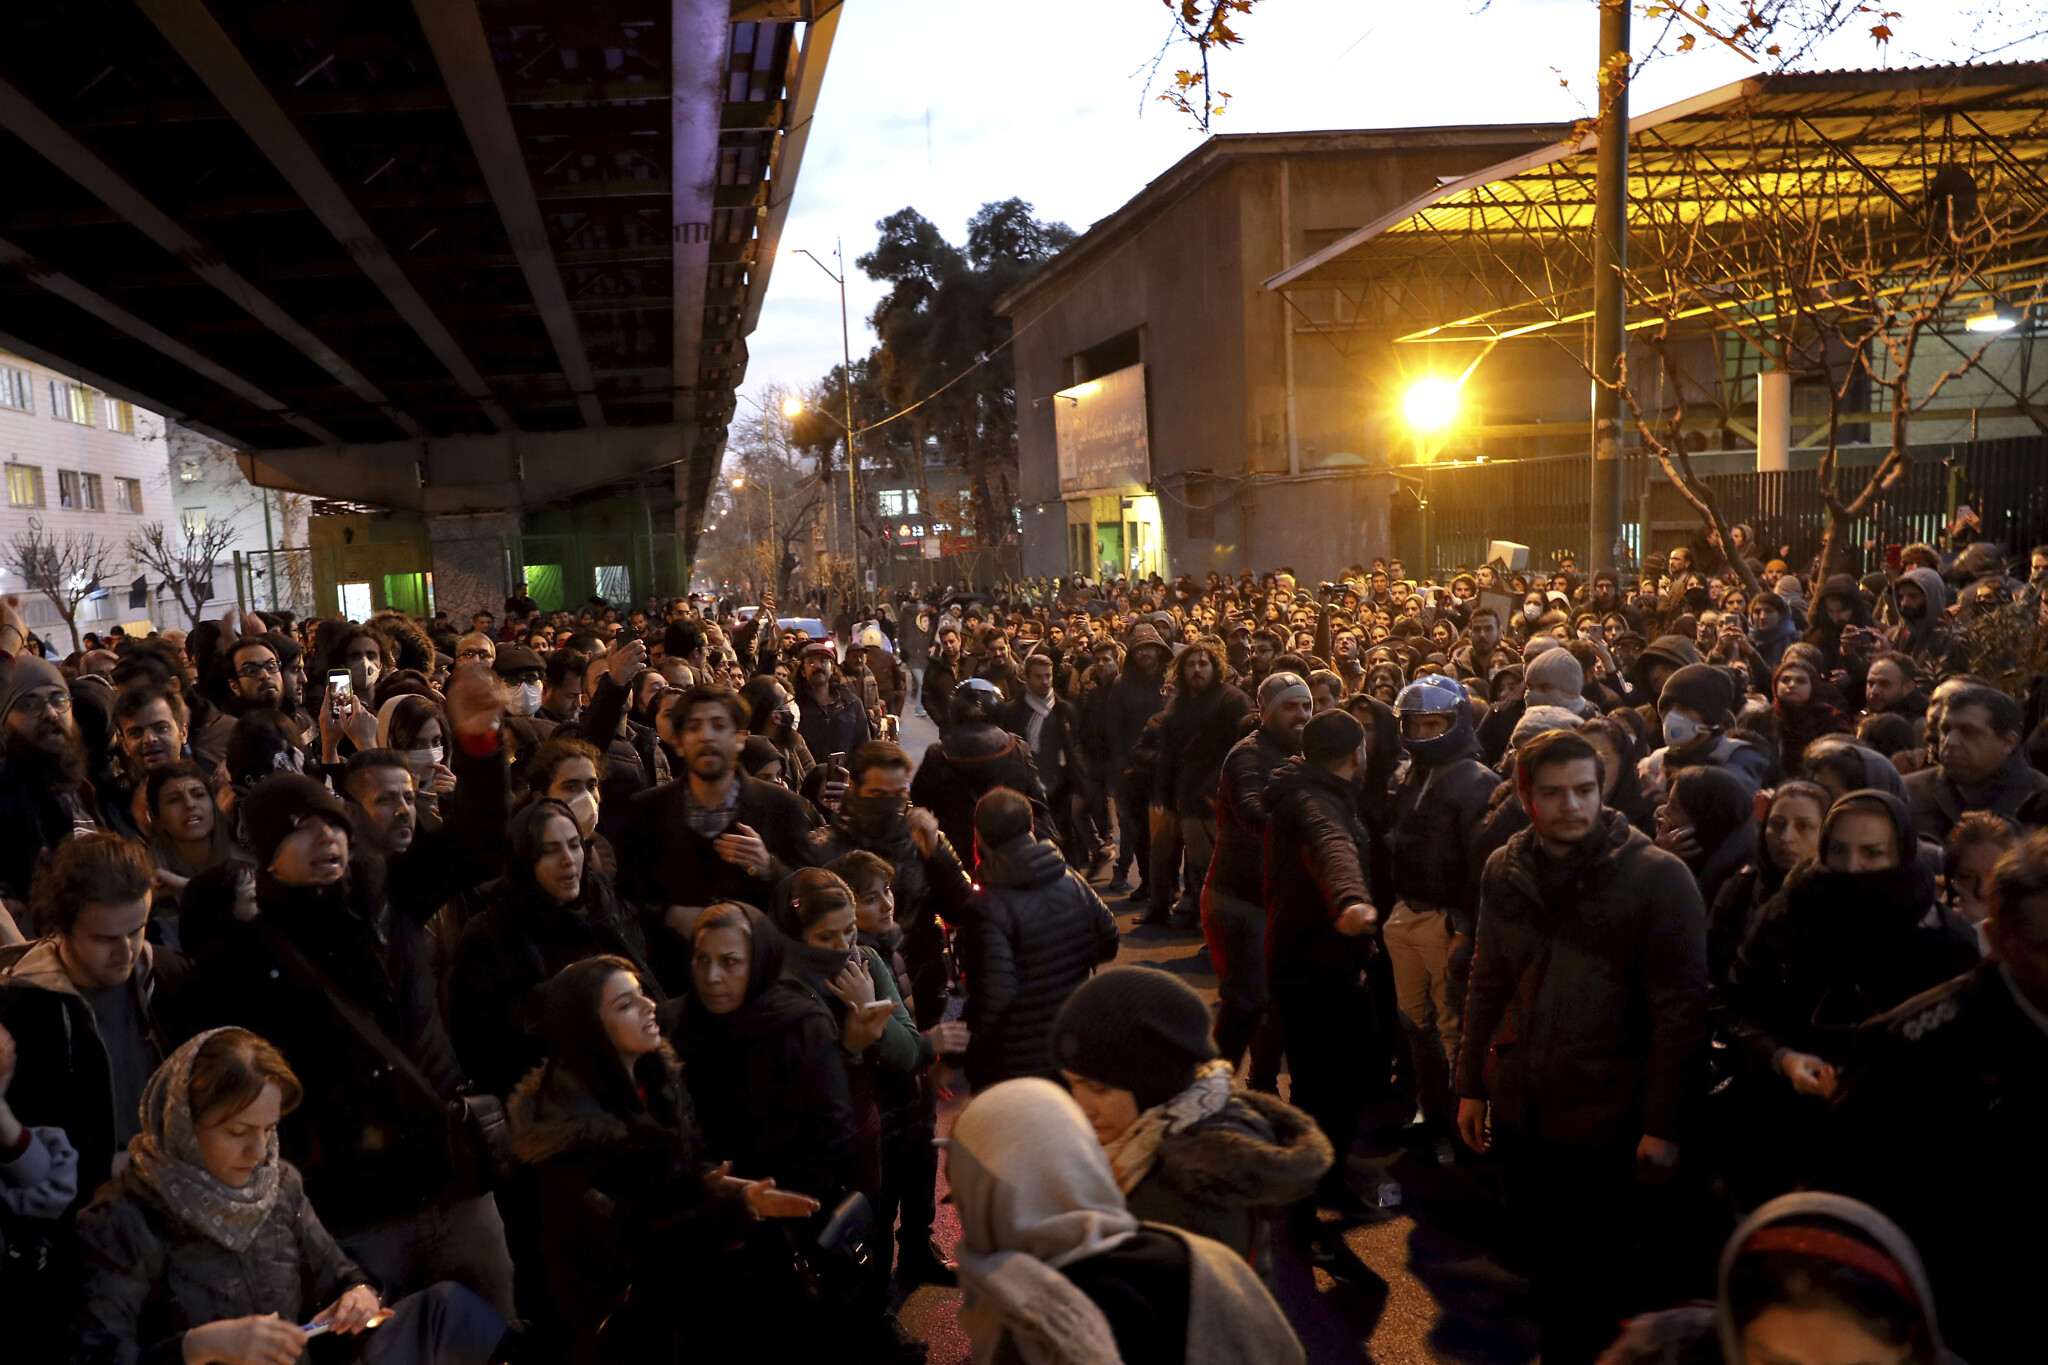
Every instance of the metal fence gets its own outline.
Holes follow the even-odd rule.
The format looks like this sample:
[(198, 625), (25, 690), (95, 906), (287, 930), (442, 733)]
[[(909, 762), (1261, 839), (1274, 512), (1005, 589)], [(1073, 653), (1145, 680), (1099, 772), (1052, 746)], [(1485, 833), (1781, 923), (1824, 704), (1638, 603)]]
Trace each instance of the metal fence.
[[(1437, 576), (1484, 562), (1490, 541), (1505, 540), (1529, 546), (1531, 568), (1547, 568), (1568, 551), (1588, 568), (1589, 457), (1582, 455), (1421, 469), (1396, 500), (1393, 530), (1397, 549), (1409, 565), (1426, 566)], [(1850, 545), (1876, 547), (1920, 541), (1938, 544), (1961, 504), (1974, 508), (1982, 525), (1975, 535), (2019, 550), (2048, 540), (2048, 437), (2029, 437), (1916, 448), (1904, 473), (1847, 532)], [(1801, 569), (1818, 554), (1827, 525), (1816, 468), (1763, 472), (1753, 470), (1701, 474), (1728, 522), (1753, 527), (1758, 545)], [(1635, 555), (1700, 540), (1699, 516), (1651, 459), (1633, 455), (1624, 462), (1624, 507), (1631, 515), (1626, 530)], [(1880, 451), (1846, 451), (1840, 487), (1855, 491)]]

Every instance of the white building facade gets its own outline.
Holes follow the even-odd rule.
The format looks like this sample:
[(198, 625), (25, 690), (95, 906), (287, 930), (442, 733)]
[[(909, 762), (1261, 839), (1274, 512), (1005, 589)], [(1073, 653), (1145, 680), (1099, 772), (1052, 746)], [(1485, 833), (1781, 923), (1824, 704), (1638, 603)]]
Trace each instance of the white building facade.
[(78, 605), (76, 624), (80, 634), (140, 623), (163, 628), (188, 624), (169, 596), (158, 602), (156, 578), (150, 577), (143, 605), (131, 606), (132, 581), (145, 575), (129, 555), (129, 535), (150, 522), (163, 521), (176, 530), (166, 474), (166, 420), (31, 361), (0, 351), (0, 461), (4, 461), (5, 499), (0, 501), (0, 593), (21, 595), (26, 622), (61, 655), (71, 649), (71, 633), (62, 611), (41, 593), (29, 591), (17, 565), (16, 542), (39, 524), (44, 537), (60, 544), (89, 537), (112, 548), (99, 588)]

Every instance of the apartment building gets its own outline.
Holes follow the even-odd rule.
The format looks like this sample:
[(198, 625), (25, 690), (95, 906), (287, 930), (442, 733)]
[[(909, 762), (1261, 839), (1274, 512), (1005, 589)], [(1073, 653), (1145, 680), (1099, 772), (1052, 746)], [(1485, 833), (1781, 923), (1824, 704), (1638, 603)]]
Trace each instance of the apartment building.
[(172, 518), (166, 460), (165, 419), (34, 362), (0, 351), (0, 461), (4, 461), (5, 499), (0, 502), (0, 593), (20, 594), (29, 628), (48, 638), (59, 653), (68, 652), (70, 640), (63, 613), (41, 594), (28, 591), (18, 565), (17, 542), (38, 522), (45, 536), (59, 543), (91, 537), (112, 548), (99, 588), (78, 605), (79, 632), (144, 621), (166, 626), (187, 624), (168, 596), (159, 611), (153, 576), (144, 605), (130, 606), (132, 582), (143, 574), (128, 554), (129, 533), (150, 522)]

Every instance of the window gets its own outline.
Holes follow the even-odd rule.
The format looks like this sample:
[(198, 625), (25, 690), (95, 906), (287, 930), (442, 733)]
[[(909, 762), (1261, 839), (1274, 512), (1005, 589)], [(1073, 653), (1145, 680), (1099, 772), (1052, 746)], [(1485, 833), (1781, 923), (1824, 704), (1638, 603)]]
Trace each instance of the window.
[(28, 412), (34, 412), (33, 390), (31, 378), (28, 372), (12, 367), (0, 366), (0, 405)]
[(134, 408), (129, 402), (108, 397), (105, 401), (107, 430), (129, 435), (135, 435), (135, 421)]
[(919, 510), (917, 490), (880, 490), (877, 495), (880, 514), (886, 518), (896, 518), (908, 515), (916, 515)]
[(340, 613), (349, 621), (358, 622), (367, 621), (372, 614), (371, 585), (367, 582), (339, 584)]
[(94, 393), (89, 387), (51, 380), (50, 391), (52, 416), (59, 420), (89, 426), (94, 424)]
[(180, 514), (181, 525), (187, 540), (197, 540), (204, 534), (207, 524), (207, 517), (205, 508), (186, 508)]
[(141, 482), (138, 478), (116, 478), (116, 499), (118, 511), (140, 513), (143, 509), (142, 505)]
[(204, 472), (201, 457), (193, 455), (181, 455), (178, 459), (178, 478), (182, 484), (192, 484), (202, 479)]
[(83, 473), (81, 477), (81, 510), (96, 511), (105, 511), (102, 476), (95, 473)]
[(10, 505), (21, 507), (40, 507), (44, 505), (44, 491), (41, 467), (15, 464), (8, 464), (6, 468), (9, 499)]
[(65, 509), (78, 510), (80, 493), (79, 494), (80, 475), (73, 471), (64, 470), (59, 471), (60, 507)]

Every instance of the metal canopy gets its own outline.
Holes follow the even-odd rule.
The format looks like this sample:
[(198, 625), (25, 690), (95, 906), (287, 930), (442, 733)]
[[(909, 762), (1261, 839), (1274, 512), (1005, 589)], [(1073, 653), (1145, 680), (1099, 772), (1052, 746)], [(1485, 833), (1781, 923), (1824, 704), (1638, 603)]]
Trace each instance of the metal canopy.
[(745, 364), (744, 335), (756, 318), (838, 16), (837, 0), (343, 0), (313, 5), (241, 0), (62, 0), (13, 13), (0, 54), (0, 150), (10, 171), (0, 215), (0, 331), (20, 350), (228, 439), (262, 483), (430, 511), (519, 506), (681, 465), (682, 529), (693, 540)]
[[(1764, 201), (1792, 201), (1841, 232), (1879, 231), (1902, 245), (1904, 266), (1961, 171), (1966, 193), (1994, 182), (2020, 205), (2048, 205), (2048, 183), (2039, 169), (2048, 150), (2048, 63), (1767, 75), (1725, 86), (1631, 121), (1629, 294), (1633, 327), (1654, 325), (1681, 288), (1663, 269), (1700, 269), (1701, 251), (1673, 251), (1673, 240), (1692, 232), (1708, 243), (1716, 282), (1740, 296), (1744, 281), (1766, 279), (1770, 250), (1754, 236)], [(1265, 281), (1266, 290), (1285, 292), (1319, 331), (1391, 334), (1396, 341), (1494, 342), (1576, 326), (1590, 316), (1593, 280), (1590, 256), (1595, 138), (1589, 134), (1501, 163), (1417, 198)], [(2016, 235), (1985, 289), (2040, 276), (2046, 227)]]

